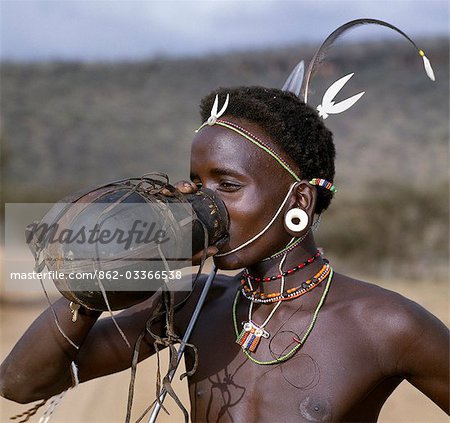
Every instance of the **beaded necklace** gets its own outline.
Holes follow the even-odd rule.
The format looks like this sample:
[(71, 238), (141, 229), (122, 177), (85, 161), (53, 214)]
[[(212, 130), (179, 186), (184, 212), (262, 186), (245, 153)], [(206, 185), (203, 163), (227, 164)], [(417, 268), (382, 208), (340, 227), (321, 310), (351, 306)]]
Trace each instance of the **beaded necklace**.
[[(250, 303), (248, 317), (248, 321), (243, 324), (243, 328), (241, 332), (237, 337), (236, 341), (244, 350), (248, 350), (254, 352), (259, 344), (261, 338), (269, 338), (270, 334), (265, 329), (265, 327), (281, 304), (280, 300), (272, 310), (269, 315), (263, 323), (259, 325), (254, 322), (252, 318), (253, 306), (253, 302)], [(283, 274), (282, 267), (287, 256), (285, 254), (279, 264), (279, 270), (281, 274), (281, 291), (283, 291), (285, 286), (285, 278)]]
[(302, 283), (300, 286), (286, 290), (281, 289), (281, 292), (276, 293), (266, 294), (253, 290), (250, 281), (243, 279), (241, 282), (242, 285), (241, 290), (243, 296), (252, 302), (261, 303), (271, 303), (273, 302), (290, 300), (302, 296), (322, 283), (330, 273), (331, 268), (327, 260), (324, 265), (314, 277)]
[[(330, 270), (328, 280), (323, 293), (315, 310), (312, 317), (309, 325), (303, 337), (299, 340), (297, 345), (291, 349), (288, 353), (280, 357), (273, 360), (267, 361), (261, 361), (254, 358), (249, 353), (246, 349), (242, 349), (244, 353), (250, 360), (256, 364), (263, 365), (268, 365), (277, 364), (285, 361), (292, 357), (304, 344), (312, 331), (317, 320), (319, 312), (323, 305), (329, 291), (333, 275), (333, 270), (331, 267)], [(237, 338), (240, 336), (238, 328), (237, 319), (237, 313), (236, 313), (238, 298), (239, 298), (240, 290), (237, 291), (233, 305), (233, 309), (232, 314), (235, 333)]]
[(282, 278), (282, 277), (295, 272), (305, 267), (309, 264), (313, 263), (317, 258), (321, 256), (321, 254), (318, 250), (314, 255), (303, 262), (290, 269), (281, 273), (280, 274), (262, 278), (253, 276), (249, 274), (246, 268), (243, 273), (243, 277), (258, 282), (267, 282)]

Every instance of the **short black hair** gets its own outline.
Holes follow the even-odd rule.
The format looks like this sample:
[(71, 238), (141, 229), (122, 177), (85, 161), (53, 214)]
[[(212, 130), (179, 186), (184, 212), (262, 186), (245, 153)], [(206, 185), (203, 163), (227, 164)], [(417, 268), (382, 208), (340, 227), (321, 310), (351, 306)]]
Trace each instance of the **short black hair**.
[[(302, 101), (292, 93), (270, 88), (258, 87), (237, 87), (235, 88), (220, 88), (212, 92), (202, 99), (200, 106), (202, 122), (206, 121), (210, 114), (215, 97), (218, 93), (221, 105), (225, 100), (226, 94), (230, 94), (230, 101), (225, 113), (228, 116), (246, 120), (256, 124), (267, 133), (273, 142), (277, 143), (286, 154), (293, 160), (300, 170), (302, 179), (322, 178), (333, 183), (335, 172), (335, 149), (332, 133), (326, 127), (316, 111)], [(319, 214), (329, 206), (333, 194), (325, 188), (317, 187), (318, 195), (315, 212)]]

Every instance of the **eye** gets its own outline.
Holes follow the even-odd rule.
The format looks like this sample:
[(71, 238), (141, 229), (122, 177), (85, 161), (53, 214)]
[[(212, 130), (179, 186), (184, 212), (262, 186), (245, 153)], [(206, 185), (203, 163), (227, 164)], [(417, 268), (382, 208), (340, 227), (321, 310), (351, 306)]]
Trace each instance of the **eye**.
[(229, 192), (234, 192), (239, 190), (239, 189), (243, 186), (235, 182), (227, 181), (221, 181), (219, 184), (219, 190)]

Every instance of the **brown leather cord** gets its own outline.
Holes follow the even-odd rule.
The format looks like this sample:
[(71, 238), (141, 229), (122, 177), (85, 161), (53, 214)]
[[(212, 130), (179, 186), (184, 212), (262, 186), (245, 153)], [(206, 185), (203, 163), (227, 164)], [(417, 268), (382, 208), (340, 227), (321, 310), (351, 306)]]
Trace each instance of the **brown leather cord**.
[(47, 403), (48, 399), (44, 399), (33, 406), (24, 412), (19, 414), (9, 418), (11, 419), (9, 420), (15, 420), (24, 417), (23, 419), (17, 421), (16, 423), (22, 423), (26, 422), (33, 416), (37, 413), (37, 411)]

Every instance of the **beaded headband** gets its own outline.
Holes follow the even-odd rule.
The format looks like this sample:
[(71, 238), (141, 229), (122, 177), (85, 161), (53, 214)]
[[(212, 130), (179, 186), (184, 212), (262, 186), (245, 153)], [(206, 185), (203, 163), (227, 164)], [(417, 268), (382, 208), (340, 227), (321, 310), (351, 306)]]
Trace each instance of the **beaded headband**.
[[(259, 148), (264, 151), (277, 161), (298, 183), (301, 179), (282, 156), (281, 156), (275, 151), (265, 142), (246, 129), (232, 122), (222, 119), (218, 119), (225, 113), (229, 100), (229, 95), (227, 94), (226, 100), (224, 105), (219, 113), (217, 113), (218, 106), (218, 96), (216, 95), (211, 114), (207, 121), (200, 126), (196, 131), (197, 132), (206, 126), (211, 126), (216, 125), (224, 127), (233, 131), (252, 143)], [(333, 193), (337, 192), (336, 187), (331, 182), (318, 178), (314, 178), (308, 182), (316, 186), (320, 186), (329, 190)]]
[[(210, 116), (207, 121), (200, 126), (196, 131), (197, 132), (206, 126), (211, 126), (216, 125), (224, 127), (235, 132), (267, 153), (275, 159), (296, 181), (301, 181), (298, 176), (285, 160), (266, 143), (246, 129), (232, 122), (218, 118), (226, 111), (223, 107), (220, 115), (214, 115), (214, 106)], [(217, 104), (218, 96), (216, 96), (214, 104)], [(226, 105), (228, 104), (229, 96), (227, 93), (227, 98)]]

